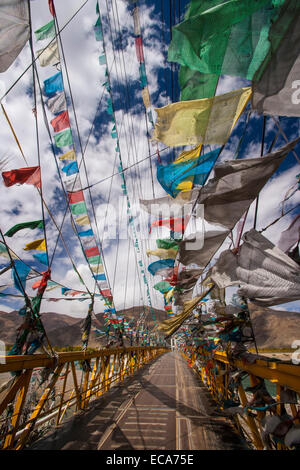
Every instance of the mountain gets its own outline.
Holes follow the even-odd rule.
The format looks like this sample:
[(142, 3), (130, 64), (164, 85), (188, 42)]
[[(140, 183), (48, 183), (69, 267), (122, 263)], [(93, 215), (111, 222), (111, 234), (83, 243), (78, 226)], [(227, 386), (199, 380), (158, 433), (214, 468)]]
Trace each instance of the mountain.
[[(67, 315), (50, 312), (40, 314), (51, 345), (59, 347), (76, 346), (81, 345), (82, 325), (85, 318), (77, 318)], [(17, 311), (11, 312), (0, 312), (0, 340), (7, 344), (13, 344), (15, 341), (17, 329), (22, 324), (22, 317), (18, 315)], [(141, 307), (137, 306), (123, 310), (122, 313), (127, 321), (133, 320), (137, 320), (142, 312), (146, 312), (146, 318), (150, 329), (152, 329), (154, 324), (153, 318), (149, 307)], [(97, 347), (105, 345), (105, 337), (99, 340), (99, 336), (96, 332), (91, 331), (89, 343), (89, 347)], [(103, 314), (96, 314), (97, 322), (93, 318), (92, 325), (92, 330), (96, 328), (101, 330), (104, 326)], [(166, 312), (158, 309), (153, 309), (155, 317), (159, 323), (167, 318)]]
[[(276, 349), (285, 348), (291, 348), (292, 342), (300, 338), (300, 313), (295, 312), (281, 311), (263, 307), (259, 307), (254, 304), (249, 302), (249, 308), (254, 332), (258, 348), (272, 348)], [(59, 314), (51, 312), (48, 312), (41, 315), (50, 343), (54, 346), (60, 347), (75, 346), (79, 346), (81, 342), (82, 326), (84, 319), (80, 319), (63, 314)], [(7, 344), (13, 344), (16, 337), (16, 331), (22, 322), (22, 317), (19, 316), (17, 311), (7, 313), (5, 312), (0, 312), (0, 339)], [(140, 307), (139, 306), (126, 309), (122, 312), (127, 321), (136, 320), (140, 317), (141, 313), (145, 312), (148, 325), (152, 329), (154, 322), (149, 307)], [(89, 343), (89, 347), (94, 347), (105, 346), (106, 342), (105, 337), (101, 337), (96, 333), (91, 331)], [(102, 329), (104, 325), (103, 314), (96, 314), (97, 321), (93, 319), (92, 325), (92, 329)], [(155, 317), (159, 323), (167, 318), (166, 312), (158, 309), (154, 309), (154, 313)]]
[(257, 306), (253, 303), (248, 303), (254, 334), (258, 348), (272, 348), (276, 349), (285, 348), (290, 348), (294, 340), (300, 340), (300, 313), (294, 312), (275, 310), (269, 308)]

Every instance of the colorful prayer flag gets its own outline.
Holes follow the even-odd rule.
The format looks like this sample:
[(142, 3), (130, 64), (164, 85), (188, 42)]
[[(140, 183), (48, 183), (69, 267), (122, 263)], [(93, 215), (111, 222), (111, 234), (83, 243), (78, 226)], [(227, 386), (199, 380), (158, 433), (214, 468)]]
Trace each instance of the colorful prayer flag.
[(44, 224), (43, 220), (39, 220), (35, 221), (27, 222), (17, 224), (15, 225), (11, 228), (5, 233), (5, 236), (11, 237), (20, 230), (27, 228), (32, 229), (38, 228), (43, 229), (44, 225)]
[(221, 145), (226, 143), (235, 125), (251, 96), (251, 87), (244, 88), (211, 98), (173, 103), (164, 107), (154, 109), (157, 113), (157, 119), (153, 135), (153, 141), (162, 142), (166, 145), (171, 146), (206, 144), (214, 144)]
[(60, 147), (69, 146), (73, 145), (73, 140), (72, 135), (70, 127), (69, 129), (64, 130), (54, 135), (54, 138), (56, 146), (60, 148)]
[(24, 250), (26, 251), (35, 249), (36, 250), (46, 251), (46, 246), (45, 239), (39, 239), (25, 245), (25, 246)]
[(5, 186), (9, 187), (15, 184), (32, 184), (39, 187), (40, 185), (40, 172), (39, 174), (40, 166), (34, 167), (29, 167), (11, 170), (10, 171), (2, 172), (2, 176), (4, 181)]

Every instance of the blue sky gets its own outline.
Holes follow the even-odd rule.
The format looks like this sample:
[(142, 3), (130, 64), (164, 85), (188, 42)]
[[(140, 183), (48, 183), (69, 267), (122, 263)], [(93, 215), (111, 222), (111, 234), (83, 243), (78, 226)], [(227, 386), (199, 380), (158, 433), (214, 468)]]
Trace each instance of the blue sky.
[[(105, 81), (104, 68), (98, 63), (99, 45), (95, 40), (93, 26), (97, 18), (94, 0), (89, 0), (62, 33), (62, 38), (71, 89), (66, 85), (71, 123), (76, 137), (74, 110), (71, 105), (71, 91), (75, 106), (80, 135), (85, 151), (86, 174), (81, 166), (82, 185), (92, 184), (91, 193), (96, 215), (93, 225), (95, 233), (98, 226), (101, 241), (107, 223), (112, 223), (112, 211), (121, 207), (124, 228), (126, 224), (126, 203), (122, 194), (120, 177), (109, 178), (117, 169), (115, 143), (111, 137), (111, 122), (106, 110), (107, 94), (101, 84)], [(100, 4), (104, 27), (108, 65), (111, 75), (123, 167), (135, 165), (125, 173), (130, 201), (133, 207), (141, 199), (160, 197), (166, 194), (157, 181), (155, 173), (157, 158), (145, 159), (157, 149), (147, 139), (146, 124), (139, 80), (138, 66), (134, 45), (132, 9), (125, 0), (109, 0)], [(167, 62), (167, 49), (171, 38), (170, 25), (182, 18), (187, 1), (140, 0), (139, 4), (146, 68), (153, 113), (155, 118), (154, 108), (166, 105), (179, 99), (179, 88), (177, 80), (177, 65)], [(118, 311), (133, 305), (148, 305), (146, 291), (139, 268), (136, 264), (136, 254), (132, 242), (122, 233), (122, 240), (105, 239), (102, 244), (108, 276), (113, 292)], [(34, 122), (32, 115), (32, 76), (30, 70), (16, 85), (3, 102), (30, 165), (36, 165), (37, 158)], [(295, 177), (299, 172), (294, 155), (290, 154), (261, 193), (258, 216), (258, 230), (279, 216), (280, 204), (286, 191), (297, 182)], [(6, 188), (1, 184), (1, 200), (6, 202), (1, 207), (1, 228), (4, 232), (16, 223), (41, 217), (41, 207), (39, 197), (30, 186)], [(65, 202), (50, 144), (39, 106), (38, 112), (42, 161), (42, 174), (45, 199), (60, 225), (65, 209)], [(83, 290), (63, 246), (59, 240), (52, 268), (52, 278), (66, 287)], [(260, 156), (262, 117), (253, 113), (240, 152), (240, 158)], [(78, 268), (88, 286), (94, 286), (78, 241), (72, 230), (68, 215), (62, 231)], [(2, 147), (0, 157), (10, 158), (5, 170), (25, 166), (3, 116), (0, 128)], [(44, 300), (41, 311), (54, 311), (84, 317), (87, 307), (87, 302), (61, 300), (55, 303)], [(1, 77), (7, 89), (30, 63), (30, 52), (27, 44), (17, 60)], [(32, 0), (31, 4), (33, 29), (39, 28), (51, 19), (47, 0)], [(55, 3), (60, 27), (64, 25), (85, 2), (81, 0), (67, 0)], [(233, 158), (245, 124), (246, 113), (240, 119), (223, 152), (221, 160)], [(28, 231), (10, 238), (11, 246), (20, 257), (24, 257), (24, 244), (39, 237), (39, 233)], [(246, 80), (227, 76), (220, 79), (217, 95), (250, 84)], [(282, 231), (286, 229), (293, 217), (291, 213), (265, 232), (266, 237), (276, 244)], [(282, 127), (290, 140), (299, 134), (299, 119), (282, 118)], [(152, 288), (159, 279), (147, 274), (153, 307), (163, 308), (163, 297)], [(146, 249), (155, 247), (155, 239), (140, 241), (144, 268), (157, 258), (146, 257)], [(56, 244), (57, 232), (51, 220), (47, 216), (47, 234), (51, 255)], [(271, 117), (267, 117), (266, 144), (268, 148), (277, 131)], [(161, 151), (163, 164), (171, 161), (179, 154), (180, 148)], [(53, 67), (37, 67), (41, 82), (57, 71)], [(20, 301), (1, 299), (1, 304), (6, 311), (23, 306)], [(249, 229), (253, 224), (254, 206), (252, 204), (245, 229)], [(286, 208), (293, 207), (300, 200), (297, 193), (288, 203)], [(25, 259), (31, 266), (36, 267), (31, 254), (25, 253)], [(47, 293), (45, 297), (61, 297), (59, 289)], [(285, 308), (300, 311), (299, 303), (287, 304)], [(103, 312), (103, 301), (96, 301), (96, 313)], [(2, 276), (1, 283), (11, 283), (10, 273)], [(75, 144), (79, 161), (81, 156), (77, 135)], [(92, 220), (92, 209), (88, 194), (85, 195)], [(275, 149), (284, 144), (284, 139), (279, 137)], [(33, 294), (28, 280), (28, 294)], [(66, 80), (66, 70), (63, 64), (63, 74)], [(34, 50), (41, 46), (34, 42)], [(300, 144), (295, 150), (300, 154)], [(221, 249), (227, 248), (228, 240)]]

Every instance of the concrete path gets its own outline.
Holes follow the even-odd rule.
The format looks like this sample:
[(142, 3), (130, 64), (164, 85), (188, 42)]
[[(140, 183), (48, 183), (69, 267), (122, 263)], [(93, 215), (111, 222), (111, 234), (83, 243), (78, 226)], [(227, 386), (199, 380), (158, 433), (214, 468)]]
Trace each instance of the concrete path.
[(236, 450), (246, 449), (235, 431), (229, 419), (218, 414), (208, 391), (197, 376), (189, 367), (181, 355), (176, 352), (170, 352), (153, 361), (121, 384), (113, 388), (102, 397), (90, 403), (88, 410), (78, 413), (67, 423), (59, 427), (47, 437), (37, 442), (31, 449), (92, 450)]

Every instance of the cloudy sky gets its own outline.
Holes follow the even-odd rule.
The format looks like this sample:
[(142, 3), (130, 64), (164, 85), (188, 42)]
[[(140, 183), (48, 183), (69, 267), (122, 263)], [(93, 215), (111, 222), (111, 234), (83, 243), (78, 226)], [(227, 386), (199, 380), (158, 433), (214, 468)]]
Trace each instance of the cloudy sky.
[[(62, 70), (83, 188), (91, 185), (91, 191), (85, 191), (86, 202), (94, 231), (102, 247), (107, 275), (117, 311), (136, 305), (149, 305), (146, 288), (137, 261), (141, 259), (146, 272), (153, 307), (163, 308), (163, 296), (151, 287), (161, 278), (151, 276), (146, 269), (149, 263), (158, 259), (146, 256), (146, 249), (155, 247), (156, 232), (150, 240), (145, 228), (139, 235), (139, 255), (127, 231), (127, 203), (121, 189), (122, 179), (117, 175), (118, 159), (115, 150), (115, 141), (111, 136), (112, 124), (106, 111), (108, 95), (103, 84), (105, 80), (105, 65), (99, 65), (100, 43), (95, 40), (93, 27), (97, 19), (95, 0), (56, 0), (55, 4), (63, 48), (60, 47)], [(110, 73), (123, 168), (129, 167), (124, 174), (135, 221), (138, 221), (138, 200), (165, 196), (165, 192), (156, 179), (156, 146), (147, 139), (153, 130), (146, 120), (139, 82), (139, 65), (135, 54), (132, 9), (125, 0), (104, 0), (100, 2), (108, 67)], [(71, 289), (85, 291), (85, 286), (81, 284), (55, 226), (60, 227), (70, 255), (89, 289), (95, 288), (77, 237), (72, 229), (69, 212), (65, 215), (66, 203), (57, 168), (61, 163), (55, 159), (43, 117), (39, 92), (37, 110), (44, 200), (55, 218), (55, 225), (46, 211), (46, 229), (49, 254), (53, 280)], [(167, 51), (170, 40), (170, 23), (177, 23), (182, 16), (187, 2), (168, 2), (157, 0), (140, 0), (139, 5), (147, 75), (154, 120), (156, 115), (154, 109), (179, 100), (176, 66), (167, 62)], [(31, 55), (28, 43), (11, 67), (1, 75), (1, 95), (10, 90), (2, 102), (13, 126), (29, 166), (38, 165), (37, 140), (33, 107)], [(1, 229), (4, 233), (15, 224), (41, 218), (41, 203), (39, 194), (33, 186), (25, 185), (7, 188), (0, 181), (1, 207)], [(262, 191), (259, 201), (257, 229), (261, 230), (280, 215), (280, 204), (288, 190), (296, 184), (299, 166), (292, 152)], [(0, 113), (0, 130), (1, 142), (0, 161), (7, 161), (1, 171), (27, 166), (5, 119)], [(52, 311), (82, 317), (87, 313), (88, 302), (60, 300), (54, 303), (46, 298), (63, 298), (59, 288), (45, 293), (41, 312)], [(252, 113), (240, 151), (240, 158), (260, 156), (261, 146), (262, 117)], [(40, 273), (44, 267), (33, 261), (32, 252), (23, 251), (25, 244), (42, 236), (38, 230), (24, 230), (5, 240), (19, 257)], [(47, 0), (31, 0), (32, 30), (36, 30), (51, 20)], [(220, 161), (233, 158), (245, 125), (247, 115), (243, 113), (222, 154)], [(295, 210), (265, 231), (264, 235), (276, 244), (282, 231), (286, 229), (295, 215)], [(216, 94), (220, 94), (250, 84), (239, 78), (222, 76)], [(282, 118), (282, 127), (290, 140), (299, 135), (299, 119)], [(14, 297), (2, 297), (0, 309), (6, 311), (21, 307), (24, 303)], [(167, 164), (179, 155), (180, 149), (165, 149), (164, 144), (159, 144), (162, 161)], [(42, 67), (37, 63), (38, 76), (41, 84), (58, 70), (52, 66)], [(265, 153), (277, 130), (271, 117), (267, 117)], [(10, 286), (1, 292), (19, 294), (12, 286), (11, 273), (2, 274), (0, 284)], [(293, 208), (300, 200), (298, 191), (286, 204), (285, 209)], [(252, 228), (255, 204), (251, 205), (245, 230)], [(95, 302), (95, 313), (103, 312), (104, 304), (100, 299)], [(285, 304), (285, 308), (300, 312), (300, 303)], [(34, 53), (47, 44), (33, 40)], [(26, 290), (29, 295), (34, 295), (31, 285), (34, 281), (27, 281)], [(279, 136), (275, 148), (285, 145), (284, 139)], [(226, 240), (221, 251), (230, 245)], [(116, 218), (120, 229), (115, 232)], [(2, 268), (8, 263), (0, 259)], [(54, 117), (48, 112), (48, 122)], [(143, 214), (142, 221), (150, 221)], [(295, 150), (300, 154), (299, 144)]]

